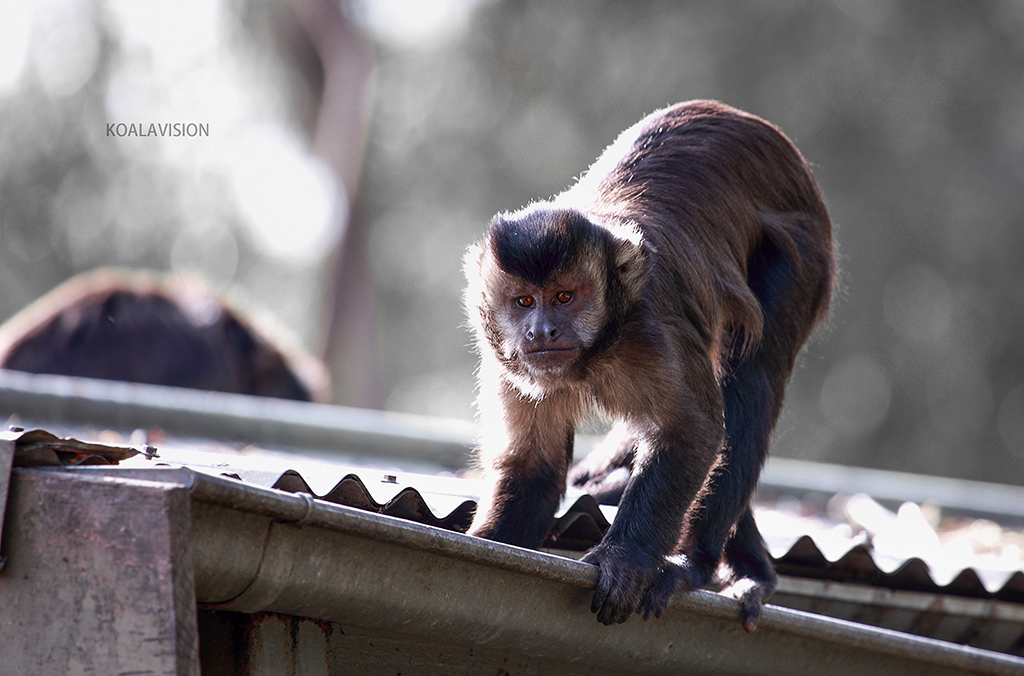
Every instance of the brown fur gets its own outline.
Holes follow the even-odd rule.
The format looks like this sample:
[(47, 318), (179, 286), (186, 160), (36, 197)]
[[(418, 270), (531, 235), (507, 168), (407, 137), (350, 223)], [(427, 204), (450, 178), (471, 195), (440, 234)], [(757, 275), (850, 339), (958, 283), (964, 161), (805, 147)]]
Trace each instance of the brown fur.
[(554, 198), (493, 219), (487, 238), (467, 254), (467, 308), (477, 333), (481, 359), (479, 404), (484, 435), (481, 457), (492, 483), (470, 532), (521, 546), (539, 546), (564, 490), (576, 422), (591, 405), (618, 421), (606, 455), (590, 458), (572, 473), (572, 482), (598, 494), (621, 496), (619, 514), (601, 542), (583, 558), (601, 568), (593, 608), (603, 623), (622, 622), (634, 611), (660, 616), (674, 591), (708, 586), (722, 556), (731, 564), (746, 627), (751, 630), (776, 581), (749, 510), (749, 502), (783, 398), (783, 390), (800, 347), (827, 312), (835, 271), (830, 221), (814, 179), (798, 151), (776, 128), (753, 116), (715, 102), (695, 101), (657, 111), (621, 134), (574, 187)]
[(185, 277), (161, 279), (147, 273), (100, 270), (74, 277), (28, 307), (0, 327), (0, 367), (29, 372), (117, 380), (300, 400), (326, 400), (329, 396), (328, 376), (320, 361), (290, 345), (213, 295), (199, 280)]

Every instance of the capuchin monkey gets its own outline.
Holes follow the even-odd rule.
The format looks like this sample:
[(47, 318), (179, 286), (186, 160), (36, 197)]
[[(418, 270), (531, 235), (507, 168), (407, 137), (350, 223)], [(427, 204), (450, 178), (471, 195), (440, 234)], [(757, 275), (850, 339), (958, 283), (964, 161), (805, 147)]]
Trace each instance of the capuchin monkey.
[[(751, 500), (797, 353), (828, 310), (836, 272), (831, 222), (814, 178), (799, 152), (777, 128), (756, 117), (714, 101), (692, 101), (657, 111), (624, 132), (573, 187), (549, 200), (494, 217), (485, 238), (466, 253), (466, 304), (481, 356), (478, 404), (483, 432), (481, 460), (490, 482), (469, 532), (473, 535), (534, 549), (542, 544), (565, 489), (577, 421), (592, 406), (615, 421), (605, 455), (587, 459), (571, 478), (575, 484), (620, 499), (617, 515), (602, 540), (581, 559), (600, 568), (591, 608), (603, 624), (624, 622), (634, 612), (660, 617), (675, 592), (720, 586), (739, 601), (743, 626), (752, 632), (777, 579), (751, 512)], [(717, 580), (722, 560), (730, 568)]]

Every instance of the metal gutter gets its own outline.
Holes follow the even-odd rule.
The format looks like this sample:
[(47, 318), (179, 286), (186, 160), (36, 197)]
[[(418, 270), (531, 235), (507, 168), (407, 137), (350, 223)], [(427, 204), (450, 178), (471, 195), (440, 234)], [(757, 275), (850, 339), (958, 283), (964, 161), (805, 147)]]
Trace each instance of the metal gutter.
[[(294, 456), (270, 455), (233, 456), (165, 448), (155, 462), (137, 457), (122, 464), (152, 467), (156, 462), (184, 466), (210, 474), (234, 477), (250, 484), (295, 493), (307, 493), (325, 501), (464, 533), (469, 524), (478, 498), (485, 488), (482, 481), (402, 472), (383, 472), (369, 468), (314, 462)], [(936, 569), (919, 559), (889, 556), (875, 551), (861, 538), (837, 534), (809, 523), (803, 531), (778, 530), (774, 521), (768, 520), (761, 529), (780, 573), (800, 577), (856, 582), (863, 586), (929, 592), (936, 594), (1024, 604), (1024, 572), (960, 565)], [(602, 506), (580, 491), (569, 490), (558, 510), (547, 548), (557, 554), (576, 556), (598, 542), (614, 517), (615, 507)]]
[(337, 455), (367, 455), (433, 464), (452, 470), (467, 466), (475, 443), (475, 427), (467, 422), (252, 396), (82, 378), (33, 374), (0, 369), (0, 415), (16, 415), (27, 421), (128, 430), (157, 427), (168, 434), (187, 439), (203, 438), (254, 444), (285, 450)]
[[(0, 413), (17, 411), (27, 418), (121, 428), (157, 425), (191, 439), (207, 434), (216, 438), (237, 438), (249, 442), (272, 444), (274, 438), (284, 439), (276, 447), (304, 451), (287, 435), (318, 445), (309, 450), (336, 453), (336, 449), (353, 449), (390, 458), (421, 458), (420, 451), (442, 458), (466, 457), (470, 435), (449, 431), (449, 422), (265, 399), (146, 386), (24, 374), (0, 371)], [(1010, 653), (1021, 654), (1020, 605), (1004, 602), (1018, 599), (1023, 576), (1018, 573), (998, 590), (997, 599), (970, 600), (954, 598), (942, 593), (919, 594), (922, 581), (930, 581), (920, 561), (912, 560), (901, 570), (875, 580), (880, 587), (783, 577), (783, 584), (772, 602), (878, 626), (991, 647), (1007, 646)], [(368, 491), (367, 507), (407, 518), (429, 517), (425, 523), (449, 527), (463, 520), (462, 511), (452, 511), (454, 506), (464, 507), (462, 489), (433, 484), (456, 479), (419, 478), (402, 489), (395, 477), (387, 473), (382, 483), (361, 470), (340, 483), (320, 464), (293, 454), (288, 468), (300, 470), (301, 460), (307, 465), (301, 472), (282, 472), (283, 465), (267, 470), (261, 487), (214, 476), (182, 483), (191, 489), (212, 478), (226, 483), (232, 501), (239, 499), (238, 491), (268, 491), (275, 501), (283, 496), (309, 503), (308, 515), (322, 508), (347, 510), (303, 495), (290, 496), (269, 486), (295, 492), (307, 491), (334, 501), (339, 487), (351, 485)], [(864, 491), (885, 499), (947, 500), (969, 510), (974, 498), (984, 511), (1012, 515), (1022, 511), (1024, 489), (938, 479), (939, 499), (929, 486), (932, 479), (868, 470), (817, 465), (777, 459), (769, 463), (762, 489), (803, 492), (811, 490)], [(212, 563), (214, 589), (218, 580), (231, 580), (235, 595), (210, 597), (209, 602), (233, 609), (247, 608), (246, 590), (274, 588), (270, 581), (258, 582), (261, 572), (285, 564), (278, 562), (282, 523), (301, 522), (303, 528), (340, 532), (338, 527), (304, 521), (281, 507), (287, 503), (275, 502), (262, 513), (243, 498), (243, 517), (213, 499), (193, 500), (193, 512), (228, 509), (228, 518), (243, 530), (234, 531), (208, 525), (207, 535), (216, 533), (196, 563), (203, 561), (252, 530), (252, 541), (245, 535), (242, 544), (251, 549), (261, 542), (258, 552), (249, 551), (248, 557), (233, 557), (231, 551)], [(818, 548), (785, 546), (787, 556), (795, 559), (798, 568), (809, 561), (819, 576), (825, 567), (843, 566), (876, 577), (881, 571), (870, 552), (852, 550), (836, 562), (826, 561)], [(468, 560), (447, 550), (420, 549), (436, 561), (461, 560), (464, 565), (494, 567), (516, 574), (542, 578), (546, 583), (585, 589), (578, 578), (551, 579), (530, 570), (507, 570), (508, 560), (500, 565), (488, 558), (479, 559), (481, 546), (503, 547), (471, 539)], [(566, 521), (575, 520), (581, 543), (600, 536), (601, 513), (595, 503), (567, 507)], [(154, 478), (153, 472), (186, 472), (189, 477), (203, 476), (195, 472), (147, 467), (138, 470), (106, 469), (116, 477)], [(698, 603), (706, 596), (713, 614), (730, 603), (712, 594), (687, 595), (680, 603)], [(379, 518), (405, 529), (422, 527), (355, 509), (365, 528), (367, 518)], [(979, 585), (965, 585), (973, 571), (967, 570), (945, 591)], [(456, 577), (439, 579), (438, 583), (458, 589), (463, 582)], [(490, 582), (478, 584), (479, 598), (486, 598)], [(428, 613), (414, 621), (446, 622)], [(918, 493), (899, 495), (899, 485), (908, 485)], [(516, 594), (506, 594), (503, 586), (500, 597), (514, 605)], [(521, 551), (534, 564), (543, 554)], [(325, 567), (334, 570), (334, 554), (324, 557)], [(290, 592), (262, 592), (262, 596), (287, 597)], [(206, 473), (219, 474), (224, 463), (217, 462), (217, 469), (205, 468)], [(588, 640), (605, 640), (608, 634), (586, 635)], [(732, 631), (734, 623), (728, 619), (719, 630)], [(396, 571), (394, 585), (407, 582)], [(899, 590), (909, 580), (914, 591)], [(883, 589), (891, 576), (895, 589)], [(423, 579), (430, 581), (432, 573), (423, 569)], [(73, 471), (87, 474), (95, 469), (80, 468)], [(0, 489), (8, 474), (0, 471)], [(708, 631), (708, 627), (690, 627), (686, 630)], [(781, 608), (768, 608), (766, 618)], [(429, 633), (423, 633), (423, 641), (434, 640)], [(292, 581), (273, 578), (287, 587)], [(252, 521), (259, 513), (266, 522)], [(10, 460), (9, 454), (0, 454), (0, 460)], [(579, 631), (596, 629), (588, 624)], [(255, 480), (241, 472), (243, 480)], [(250, 566), (245, 571), (231, 566)], [(369, 537), (360, 531), (361, 542)], [(286, 433), (275, 429), (283, 424)], [(15, 439), (18, 434), (0, 436)], [(525, 619), (520, 627), (527, 632)]]
[(752, 635), (742, 632), (734, 601), (706, 592), (681, 595), (662, 619), (645, 623), (636, 617), (621, 626), (603, 627), (588, 610), (597, 569), (573, 560), (497, 544), (440, 529), (327, 503), (303, 494), (288, 494), (182, 468), (131, 470), (81, 468), (75, 472), (154, 481), (187, 487), (191, 497), (191, 541), (196, 600), (205, 607), (249, 613), (270, 612), (316, 619), (429, 642), (498, 648), (509, 653), (591, 667), (602, 672), (744, 674), (1024, 674), (1022, 659), (773, 606), (766, 607), (760, 627)]

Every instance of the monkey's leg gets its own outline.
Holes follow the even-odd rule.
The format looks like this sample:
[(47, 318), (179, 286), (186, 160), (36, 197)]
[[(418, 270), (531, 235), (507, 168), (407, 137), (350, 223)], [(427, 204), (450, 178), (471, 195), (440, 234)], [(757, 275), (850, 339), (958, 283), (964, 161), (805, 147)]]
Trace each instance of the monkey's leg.
[(777, 576), (768, 558), (764, 542), (755, 523), (752, 512), (749, 507), (741, 516), (732, 535), (725, 545), (724, 555), (733, 571), (733, 583), (721, 592), (737, 599), (741, 606), (741, 615), (745, 630), (753, 631), (756, 627), (763, 604), (774, 591), (777, 585)]
[(617, 505), (631, 475), (638, 442), (625, 423), (618, 422), (599, 446), (569, 471), (569, 484), (587, 492), (600, 504)]
[(763, 603), (775, 589), (777, 579), (748, 505), (768, 450), (769, 437), (781, 412), (785, 387), (800, 349), (827, 304), (830, 293), (832, 270), (831, 247), (820, 241), (819, 225), (801, 214), (759, 214), (763, 229), (763, 242), (748, 263), (748, 284), (760, 303), (765, 317), (762, 340), (749, 356), (733, 351), (730, 375), (723, 385), (727, 434), (722, 471), (712, 477), (703, 518), (694, 525), (691, 560), (704, 567), (715, 565), (723, 552), (734, 571), (733, 583), (727, 592), (740, 600), (743, 625), (749, 632), (755, 629)]
[(785, 381), (784, 375), (774, 378), (767, 377), (764, 368), (748, 361), (742, 363), (723, 388), (727, 437), (717, 467), (710, 475), (700, 504), (691, 509), (688, 531), (683, 533), (676, 555), (669, 557), (657, 583), (650, 587), (640, 608), (645, 618), (661, 616), (675, 592), (706, 588), (714, 579), (728, 541), (730, 545), (728, 552), (739, 565), (738, 574), (749, 580), (745, 585), (749, 588), (741, 601), (743, 621), (749, 631), (755, 627), (761, 604), (774, 588), (775, 579), (756, 525), (749, 515), (749, 501), (757, 482), (767, 447), (768, 439), (781, 405), (781, 389)]
[(809, 260), (797, 265), (792, 259), (793, 247), (777, 245), (775, 241), (789, 236), (780, 231), (786, 220), (766, 220), (765, 240), (748, 266), (748, 283), (762, 305), (765, 321), (762, 340), (749, 356), (734, 348), (727, 377), (722, 386), (727, 436), (716, 471), (710, 475), (700, 509), (694, 510), (689, 531), (679, 549), (680, 555), (671, 557), (658, 583), (647, 594), (642, 607), (645, 616), (661, 615), (674, 591), (699, 589), (711, 583), (724, 552), (737, 574), (730, 591), (740, 599), (742, 620), (747, 631), (755, 629), (763, 601), (773, 592), (777, 580), (748, 506), (767, 453), (769, 438), (782, 407), (784, 389), (799, 350), (816, 320), (827, 284), (828, 269)]

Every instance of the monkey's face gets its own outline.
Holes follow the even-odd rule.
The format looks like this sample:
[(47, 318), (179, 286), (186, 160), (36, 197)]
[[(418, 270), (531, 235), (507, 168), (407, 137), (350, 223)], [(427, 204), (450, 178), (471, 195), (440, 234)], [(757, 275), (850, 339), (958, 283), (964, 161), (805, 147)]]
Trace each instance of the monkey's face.
[(593, 343), (604, 322), (604, 287), (583, 268), (557, 274), (540, 287), (515, 276), (500, 272), (491, 276), (496, 284), (489, 285), (488, 302), (497, 324), (502, 355), (507, 362), (518, 362), (538, 384), (564, 376), (579, 359), (583, 351)]
[(466, 304), (482, 349), (491, 348), (510, 381), (530, 397), (561, 386), (572, 386), (584, 378), (589, 351), (604, 333), (611, 313), (623, 314), (625, 307), (639, 299), (645, 276), (639, 232), (629, 224), (611, 227), (592, 221), (580, 211), (537, 204), (514, 214), (499, 214), (492, 222), (486, 239), (466, 252), (465, 270), (468, 282)]

